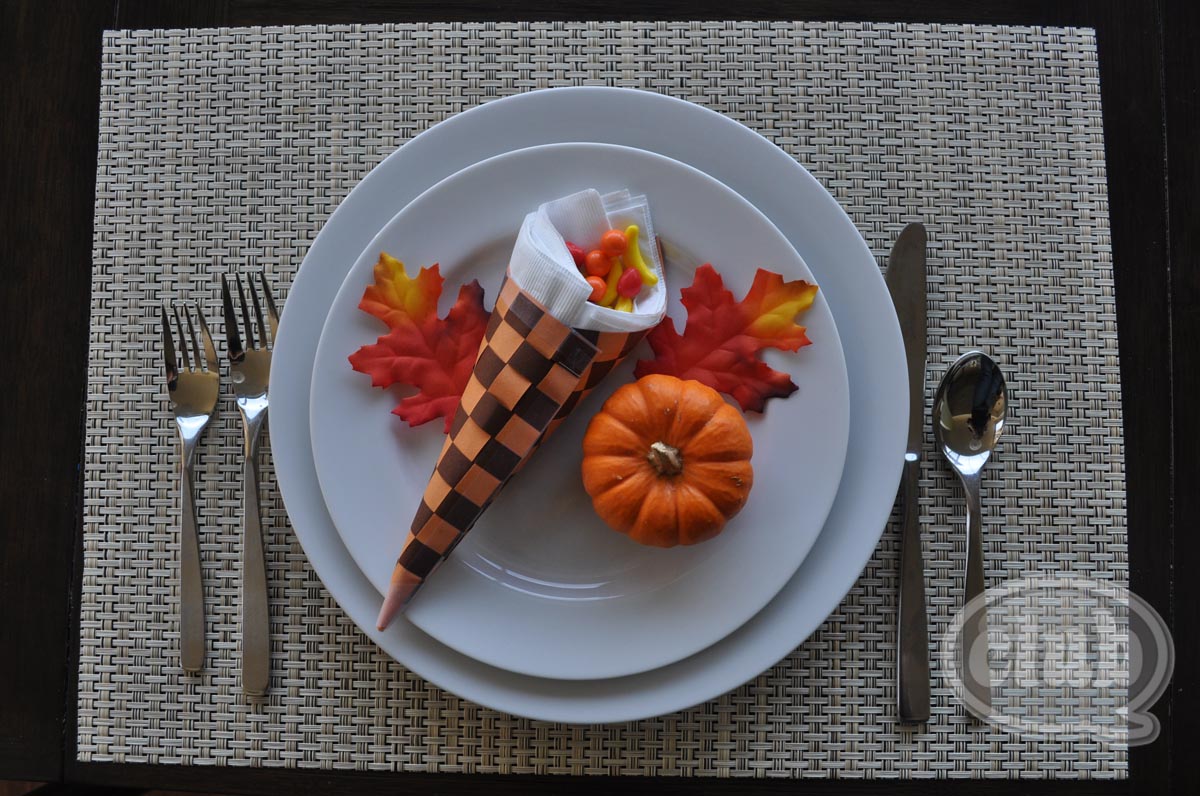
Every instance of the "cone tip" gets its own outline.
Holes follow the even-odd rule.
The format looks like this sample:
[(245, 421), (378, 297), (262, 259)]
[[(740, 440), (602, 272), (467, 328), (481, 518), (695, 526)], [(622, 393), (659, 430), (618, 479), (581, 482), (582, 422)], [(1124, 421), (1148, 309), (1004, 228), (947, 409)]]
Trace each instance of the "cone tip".
[(404, 571), (398, 578), (394, 576), (380, 610), (377, 620), (377, 629), (381, 631), (386, 629), (392, 621), (404, 608), (423, 580)]

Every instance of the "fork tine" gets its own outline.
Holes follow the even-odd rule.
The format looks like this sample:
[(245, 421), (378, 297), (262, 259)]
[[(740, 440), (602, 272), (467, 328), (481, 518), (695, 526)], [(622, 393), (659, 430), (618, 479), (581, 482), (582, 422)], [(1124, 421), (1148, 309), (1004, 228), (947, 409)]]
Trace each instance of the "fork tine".
[(273, 297), (272, 291), (264, 272), (259, 272), (259, 277), (261, 284), (267, 307), (271, 336), (271, 344), (273, 348), (275, 343), (275, 339), (279, 323), (279, 315)]
[(188, 344), (188, 338), (185, 333), (181, 315), (178, 304), (174, 308), (174, 315), (180, 343), (179, 350), (182, 355), (182, 362), (185, 369), (190, 370), (192, 369)]
[(168, 382), (173, 382), (178, 372), (175, 350), (172, 336), (170, 320), (165, 302), (160, 308), (163, 345), (164, 364)]
[(187, 324), (196, 370), (202, 370), (204, 361), (201, 354), (199, 340), (193, 320), (193, 315), (189, 307), (184, 306), (184, 314), (187, 320)]
[(260, 346), (266, 348), (268, 344), (268, 340), (259, 294), (254, 282), (253, 275), (248, 275), (247, 280), (249, 291), (253, 302), (256, 320), (257, 320)]
[(244, 322), (243, 330), (246, 338), (246, 348), (255, 350), (256, 346), (254, 332), (249, 313), (249, 304), (248, 304), (241, 275), (237, 273), (235, 280), (240, 301), (242, 315)]
[(226, 274), (222, 274), (221, 279), (226, 342), (228, 355), (233, 360), (239, 360), (244, 351), (239, 334), (237, 318)]
[(200, 323), (204, 356), (205, 361), (207, 368), (210, 372), (218, 372), (218, 365), (217, 358), (213, 341), (205, 316), (200, 306), (197, 304), (196, 311)]

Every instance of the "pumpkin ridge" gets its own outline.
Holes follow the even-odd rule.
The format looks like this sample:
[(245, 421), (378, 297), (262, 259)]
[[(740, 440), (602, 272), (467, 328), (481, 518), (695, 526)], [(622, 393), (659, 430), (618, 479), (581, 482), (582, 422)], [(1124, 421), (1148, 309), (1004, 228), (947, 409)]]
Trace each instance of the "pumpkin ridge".
[[(673, 543), (669, 536), (669, 530), (678, 522), (678, 510), (674, 495), (676, 491), (668, 483), (657, 481), (639, 507), (634, 524), (635, 528), (644, 529), (636, 536), (641, 543), (661, 547), (670, 547)], [(657, 506), (670, 507), (670, 516), (646, 517), (648, 512), (654, 512)], [(665, 497), (661, 494), (666, 486), (671, 493), (670, 497)]]
[[(707, 540), (720, 532), (728, 518), (707, 495), (690, 483), (680, 485), (674, 496), (677, 508), (677, 519), (682, 516), (679, 506), (679, 501), (684, 500), (690, 505), (692, 516), (708, 515), (708, 519), (713, 520), (706, 529), (703, 525), (693, 533), (687, 533), (693, 529), (681, 529), (680, 543), (688, 545)], [(707, 511), (698, 511), (697, 507), (707, 506)]]
[[(602, 410), (612, 418), (619, 421), (640, 438), (651, 436), (657, 433), (660, 427), (659, 420), (650, 409), (655, 403), (656, 396), (652, 393), (648, 394), (639, 381), (619, 389), (614, 395), (621, 394), (623, 399), (610, 408), (607, 400)], [(635, 389), (626, 390), (627, 386)]]
[(676, 404), (676, 409), (662, 441), (682, 451), (686, 448), (687, 442), (695, 436), (699, 430), (712, 421), (719, 411), (719, 407), (725, 403), (721, 401), (715, 406), (709, 395), (702, 403), (692, 399), (691, 395), (685, 393)]
[[(718, 410), (710, 420), (696, 434), (691, 437), (682, 449), (686, 458), (689, 455), (701, 461), (721, 461), (721, 456), (729, 456), (728, 460), (749, 459), (753, 452), (753, 441), (747, 432), (737, 433), (740, 429), (727, 419), (720, 416), (725, 413)], [(741, 420), (740, 416), (735, 420)]]
[(628, 479), (611, 484), (597, 491), (593, 498), (594, 505), (605, 505), (610, 507), (607, 516), (608, 521), (616, 520), (622, 531), (629, 534), (636, 526), (637, 520), (646, 502), (644, 495), (654, 484), (639, 485), (638, 474)]
[(592, 475), (585, 482), (585, 489), (591, 484), (598, 491), (610, 489), (621, 483), (646, 474), (637, 461), (628, 455), (620, 454), (602, 453), (592, 455), (588, 457), (591, 462), (593, 472), (598, 471), (604, 475)]
[[(639, 379), (635, 384), (638, 393), (643, 399), (647, 430), (646, 437), (652, 437), (658, 441), (666, 441), (677, 416), (680, 402), (680, 389), (682, 382), (672, 377)], [(654, 408), (664, 404), (670, 404), (670, 410), (661, 413)]]
[(679, 493), (685, 491), (688, 493), (688, 498), (694, 501), (706, 503), (711, 510), (719, 516), (724, 514), (708, 494), (697, 488), (692, 483), (686, 483), (680, 488), (675, 490), (675, 499), (679, 500)]
[(739, 452), (717, 451), (699, 454), (694, 453), (688, 456), (686, 449), (684, 453), (688, 460), (696, 464), (726, 464), (741, 461), (746, 459), (745, 455)]
[(744, 506), (753, 485), (753, 470), (749, 463), (720, 462), (714, 463), (694, 462), (689, 472), (689, 483), (703, 489), (710, 501), (727, 517), (732, 517)]
[(609, 421), (619, 426), (635, 438), (640, 438), (640, 434), (636, 429), (631, 426), (622, 418), (612, 413), (604, 413), (604, 417)]

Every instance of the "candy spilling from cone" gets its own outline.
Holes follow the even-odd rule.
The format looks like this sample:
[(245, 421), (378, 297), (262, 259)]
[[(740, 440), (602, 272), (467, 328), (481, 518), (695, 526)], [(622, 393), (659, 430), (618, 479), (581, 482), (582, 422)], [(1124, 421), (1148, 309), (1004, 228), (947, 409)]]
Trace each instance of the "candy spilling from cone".
[[(506, 484), (542, 442), (664, 316), (667, 302), (662, 257), (652, 242), (655, 238), (646, 198), (624, 191), (603, 195), (591, 189), (543, 205), (524, 220), (470, 378), (396, 564), (377, 623), (381, 631), (404, 609), (423, 583), (450, 554)], [(594, 289), (577, 267), (566, 241), (598, 241), (607, 230), (637, 226), (642, 247), (638, 253), (657, 278), (642, 289), (622, 311), (588, 301)]]

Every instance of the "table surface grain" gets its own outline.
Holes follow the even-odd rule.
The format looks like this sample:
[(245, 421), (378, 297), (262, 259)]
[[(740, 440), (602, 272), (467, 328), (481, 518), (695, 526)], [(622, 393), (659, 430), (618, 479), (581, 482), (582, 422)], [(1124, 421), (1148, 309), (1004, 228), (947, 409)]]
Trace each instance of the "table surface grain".
[[(1200, 415), (1188, 412), (1185, 400), (1200, 389), (1194, 342), (1200, 335), (1200, 269), (1193, 253), (1200, 249), (1200, 55), (1192, 39), (1200, 27), (1200, 6), (1183, 0), (1030, 2), (830, 0), (748, 0), (734, 7), (709, 0), (651, 0), (628, 6), (582, 0), (519, 3), (383, 0), (197, 0), (185, 4), (152, 0), (3, 0), (0, 35), (3, 82), (0, 86), (0, 342), (0, 370), (11, 382), (0, 418), (0, 692), (0, 778), (57, 782), (61, 791), (99, 792), (116, 786), (252, 793), (304, 792), (516, 793), (698, 792), (793, 791), (802, 786), (790, 781), (737, 782), (624, 778), (361, 774), (77, 763), (74, 726), (81, 512), (82, 448), (101, 45), (103, 29), (488, 19), (793, 19), (1072, 25), (1096, 28), (1100, 61), (1124, 405), (1131, 586), (1170, 622), (1177, 642), (1176, 678), (1155, 709), (1164, 730), (1156, 743), (1130, 751), (1131, 778), (1118, 782), (1011, 781), (970, 783), (972, 793), (1200, 793), (1200, 769), (1187, 764), (1189, 729), (1200, 706), (1195, 689), (1200, 596), (1186, 566), (1197, 561), (1197, 539), (1182, 519), (1200, 513), (1200, 467), (1189, 453), (1200, 436)], [(805, 781), (809, 793), (958, 793), (961, 782)]]

